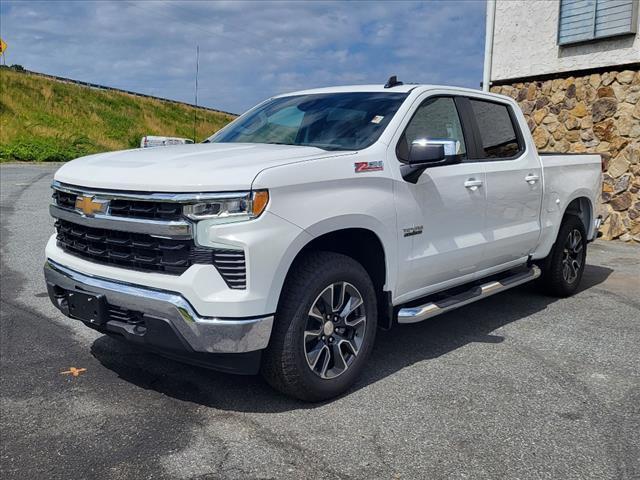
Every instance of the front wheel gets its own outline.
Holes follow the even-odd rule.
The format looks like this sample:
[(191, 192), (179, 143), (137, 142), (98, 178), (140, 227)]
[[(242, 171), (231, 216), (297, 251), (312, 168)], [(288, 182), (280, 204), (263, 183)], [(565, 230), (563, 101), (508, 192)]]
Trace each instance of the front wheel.
[(352, 385), (362, 370), (373, 346), (377, 323), (377, 305), (374, 287), (366, 271), (358, 262), (347, 256), (330, 252), (312, 252), (297, 262), (285, 285), (275, 320), (271, 340), (263, 358), (262, 374), (273, 387), (286, 394), (307, 401), (319, 401), (339, 395)]
[(580, 283), (584, 270), (586, 262), (587, 238), (582, 222), (576, 216), (567, 215), (562, 224), (555, 244), (550, 254), (541, 265), (543, 273), (541, 283), (546, 292), (555, 296), (566, 297), (575, 293)]

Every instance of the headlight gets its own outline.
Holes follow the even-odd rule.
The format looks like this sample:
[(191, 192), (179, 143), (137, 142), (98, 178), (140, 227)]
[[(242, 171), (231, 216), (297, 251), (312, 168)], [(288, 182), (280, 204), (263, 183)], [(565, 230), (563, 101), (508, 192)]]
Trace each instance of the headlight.
[(183, 211), (184, 215), (193, 220), (215, 220), (215, 223), (226, 223), (244, 221), (259, 217), (267, 206), (269, 199), (269, 195), (267, 190), (259, 190), (245, 193), (231, 194), (218, 198), (184, 206)]

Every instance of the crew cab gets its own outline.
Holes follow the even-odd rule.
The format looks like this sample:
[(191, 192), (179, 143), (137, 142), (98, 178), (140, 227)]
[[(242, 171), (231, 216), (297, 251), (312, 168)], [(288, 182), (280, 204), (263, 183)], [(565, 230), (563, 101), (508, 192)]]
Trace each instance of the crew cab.
[(584, 269), (588, 242), (596, 238), (600, 220), (595, 210), (601, 183), (601, 158), (597, 155), (538, 154), (519, 105), (511, 98), (469, 89), (442, 86), (402, 84), (392, 77), (386, 85), (349, 86), (309, 90), (273, 97), (255, 107), (200, 144), (112, 152), (88, 156), (63, 165), (54, 176), (51, 210), (56, 230), (46, 246), (45, 276), (50, 298), (58, 310), (92, 328), (179, 360), (233, 373), (261, 374), (279, 391), (310, 402), (326, 399), (346, 391), (366, 366), (378, 330), (418, 322), (535, 279), (551, 294), (565, 297), (576, 292)]

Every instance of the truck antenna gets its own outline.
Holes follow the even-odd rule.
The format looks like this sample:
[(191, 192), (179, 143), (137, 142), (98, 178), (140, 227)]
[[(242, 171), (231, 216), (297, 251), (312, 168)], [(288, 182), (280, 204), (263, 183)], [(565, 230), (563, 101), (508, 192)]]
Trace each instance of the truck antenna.
[(396, 86), (403, 85), (403, 82), (397, 80), (397, 77), (398, 76), (394, 75), (390, 77), (389, 78), (387, 82), (384, 86), (384, 88), (392, 88)]
[(198, 84), (199, 62), (199, 45), (197, 45), (196, 50), (196, 63), (195, 86), (195, 105), (194, 112), (193, 135), (193, 140), (196, 144), (196, 130), (197, 120), (198, 98)]

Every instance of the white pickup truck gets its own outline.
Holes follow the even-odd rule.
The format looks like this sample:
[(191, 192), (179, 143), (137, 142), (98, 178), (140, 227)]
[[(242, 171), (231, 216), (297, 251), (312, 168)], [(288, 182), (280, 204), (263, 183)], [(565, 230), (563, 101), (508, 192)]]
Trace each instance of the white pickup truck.
[(271, 385), (285, 393), (311, 402), (329, 398), (346, 391), (365, 367), (378, 329), (418, 322), (535, 279), (552, 294), (565, 297), (577, 291), (585, 265), (587, 243), (596, 237), (600, 221), (595, 210), (601, 182), (601, 158), (596, 155), (538, 154), (519, 107), (511, 98), (462, 88), (403, 84), (392, 78), (387, 84), (316, 89), (277, 96), (261, 103), (201, 144), (97, 154), (66, 163), (55, 175), (51, 208), (56, 230), (46, 247), (45, 275), (51, 300), (64, 314), (106, 334), (123, 338), (169, 357), (229, 372), (252, 374), (261, 372)]

